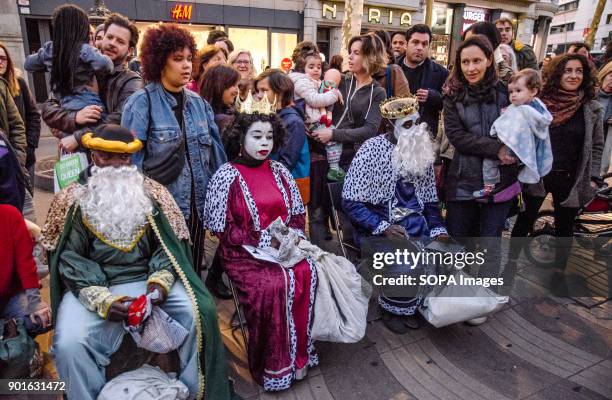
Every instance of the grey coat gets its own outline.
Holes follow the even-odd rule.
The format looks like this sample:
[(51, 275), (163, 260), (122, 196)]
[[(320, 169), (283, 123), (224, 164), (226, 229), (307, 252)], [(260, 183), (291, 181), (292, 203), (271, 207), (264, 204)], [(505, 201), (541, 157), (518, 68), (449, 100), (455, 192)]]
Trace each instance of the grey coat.
[[(595, 100), (592, 100), (584, 104), (583, 108), (585, 120), (585, 134), (583, 147), (575, 182), (567, 199), (562, 202), (560, 206), (575, 208), (582, 207), (594, 197), (595, 191), (591, 186), (591, 177), (599, 177), (602, 154), (604, 144), (603, 125), (603, 116), (604, 110), (600, 103)], [(542, 180), (538, 184), (530, 185), (525, 185), (524, 190), (529, 195), (543, 198), (546, 194)]]

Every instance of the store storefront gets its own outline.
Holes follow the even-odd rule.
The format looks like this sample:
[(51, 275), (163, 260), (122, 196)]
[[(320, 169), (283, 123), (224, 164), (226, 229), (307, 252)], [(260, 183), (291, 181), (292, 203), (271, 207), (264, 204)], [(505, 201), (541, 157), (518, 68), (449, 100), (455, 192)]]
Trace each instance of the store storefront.
[(450, 49), (452, 28), (454, 9), (447, 4), (443, 3), (435, 3), (433, 8), (432, 29), (432, 41), (430, 49), (430, 56), (434, 58), (438, 63), (444, 66), (448, 66), (448, 58)]
[[(431, 55), (439, 63), (447, 67), (452, 63), (452, 58), (461, 40), (462, 35), (472, 24), (484, 21), (488, 21), (492, 22), (503, 17), (511, 19), (516, 27), (518, 25), (519, 11), (527, 12), (527, 8), (517, 8), (516, 4), (506, 5), (502, 2), (482, 1), (466, 4), (450, 0), (447, 2), (435, 2), (433, 11), (432, 30), (433, 36), (431, 50)], [(491, 8), (483, 7), (483, 5), (490, 6)]]
[[(344, 1), (336, 1), (332, 0), (320, 1), (316, 0), (307, 3), (304, 13), (304, 40), (316, 41), (320, 51), (324, 54), (327, 60), (332, 55), (340, 53), (341, 45), (341, 28), (344, 17)], [(389, 1), (373, 3), (364, 2), (364, 10), (362, 20), (362, 31), (366, 32), (370, 30), (384, 29), (390, 32), (405, 31), (413, 24), (423, 22), (423, 15), (419, 8), (419, 0), (409, 0), (407, 1)]]
[[(135, 21), (142, 35), (149, 26), (160, 23), (178, 23), (194, 35), (198, 48), (205, 46), (209, 31), (216, 29), (221, 29), (227, 32), (236, 49), (247, 49), (251, 51), (257, 72), (261, 72), (268, 66), (279, 67), (282, 59), (290, 56), (296, 44), (301, 40), (303, 29), (303, 16), (300, 12), (300, 2), (285, 1), (284, 10), (269, 2), (264, 3), (275, 8), (263, 8), (249, 7), (250, 1), (245, 1), (245, 7), (200, 3), (189, 3), (161, 0), (134, 1), (116, 0), (104, 0), (109, 11), (120, 13)], [(51, 38), (50, 18), (53, 10), (59, 3), (55, 1), (37, 0), (30, 0), (27, 9), (21, 9), (22, 26), (27, 28), (23, 31), (26, 55), (37, 51), (40, 45)], [(34, 84), (37, 100), (43, 100), (47, 95), (44, 79), (41, 83), (40, 76)], [(80, 6), (87, 12), (93, 2), (86, 0), (71, 1)], [(240, 4), (241, 0), (234, 3)]]

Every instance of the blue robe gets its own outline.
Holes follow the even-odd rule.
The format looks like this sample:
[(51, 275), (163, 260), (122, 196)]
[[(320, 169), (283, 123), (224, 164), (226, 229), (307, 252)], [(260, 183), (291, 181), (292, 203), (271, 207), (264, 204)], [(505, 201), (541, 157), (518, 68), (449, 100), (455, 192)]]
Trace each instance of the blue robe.
[[(359, 246), (365, 238), (380, 235), (391, 225), (401, 225), (405, 229), (407, 237), (423, 239), (427, 241), (441, 234), (448, 234), (440, 216), (433, 165), (421, 176), (413, 176), (401, 177), (394, 169), (392, 159), (394, 145), (384, 136), (378, 136), (366, 141), (356, 154), (345, 180), (342, 197), (342, 207), (355, 229), (355, 241)], [(422, 296), (389, 298), (384, 295), (384, 289), (378, 300), (383, 309), (396, 315), (413, 315), (422, 300)], [(422, 274), (422, 270), (418, 268), (411, 270), (405, 265), (399, 266), (388, 266), (387, 271), (391, 274)], [(390, 242), (388, 249), (377, 249), (377, 251), (394, 251)]]

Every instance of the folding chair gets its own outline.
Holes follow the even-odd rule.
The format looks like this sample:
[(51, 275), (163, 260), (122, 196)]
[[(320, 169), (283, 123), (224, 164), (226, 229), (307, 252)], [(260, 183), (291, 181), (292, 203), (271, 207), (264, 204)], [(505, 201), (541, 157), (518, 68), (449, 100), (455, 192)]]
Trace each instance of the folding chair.
[[(234, 286), (232, 281), (228, 276), (229, 287), (232, 294), (233, 299), (235, 306), (235, 311), (232, 316), (230, 324), (232, 329), (232, 334), (233, 336), (236, 329), (240, 328), (245, 346), (245, 350), (246, 350), (248, 354), (248, 342), (246, 332), (246, 323), (242, 314), (237, 294)], [(237, 322), (235, 321), (237, 318)]]
[(340, 245), (343, 257), (348, 258), (347, 253), (347, 248), (359, 254), (360, 254), (360, 249), (354, 245), (352, 239), (349, 238), (350, 242), (344, 240), (343, 227), (346, 227), (350, 223), (346, 218), (342, 210), (342, 193), (343, 183), (339, 182), (332, 182), (327, 184), (328, 191), (330, 196), (332, 216), (336, 229), (337, 239)]

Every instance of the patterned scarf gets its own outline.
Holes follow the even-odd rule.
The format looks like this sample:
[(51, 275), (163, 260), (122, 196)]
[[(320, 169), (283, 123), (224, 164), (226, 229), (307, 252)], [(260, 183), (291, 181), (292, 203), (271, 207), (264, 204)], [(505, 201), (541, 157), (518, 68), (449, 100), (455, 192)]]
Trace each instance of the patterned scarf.
[(581, 91), (577, 92), (573, 91), (567, 91), (562, 89), (558, 89), (555, 94), (546, 97), (541, 99), (547, 107), (547, 108), (552, 115), (553, 119), (551, 126), (554, 127), (561, 125), (573, 117), (576, 112), (582, 105), (584, 101), (584, 93)]

